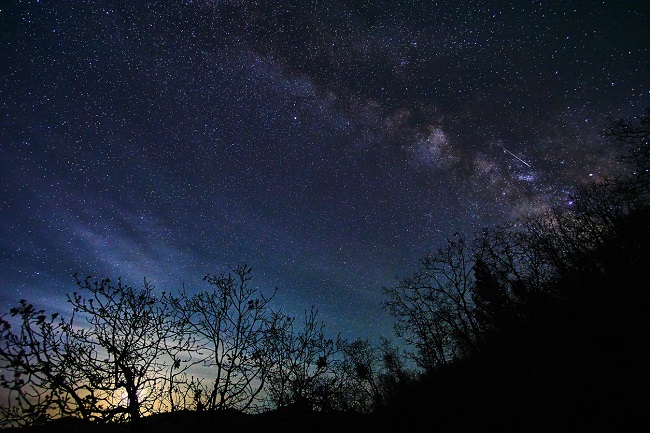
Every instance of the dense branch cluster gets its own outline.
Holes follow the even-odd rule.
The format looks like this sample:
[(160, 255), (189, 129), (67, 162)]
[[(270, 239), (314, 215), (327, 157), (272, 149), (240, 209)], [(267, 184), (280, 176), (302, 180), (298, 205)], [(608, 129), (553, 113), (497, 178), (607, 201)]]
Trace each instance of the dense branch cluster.
[(378, 394), (375, 383), (378, 362), (362, 352), (370, 350), (368, 342), (349, 343), (340, 338), (328, 338), (314, 308), (306, 312), (302, 321), (270, 308), (273, 295), (266, 297), (250, 285), (252, 269), (241, 265), (222, 275), (208, 275), (203, 279), (211, 289), (191, 294), (183, 291), (176, 295), (155, 293), (154, 287), (146, 280), (140, 289), (107, 280), (77, 279), (78, 291), (67, 297), (73, 313), (67, 318), (55, 314), (49, 315), (24, 301), (0, 318), (0, 386), (5, 403), (0, 408), (3, 425), (30, 425), (65, 416), (72, 416), (91, 421), (138, 421), (143, 415), (182, 410), (236, 410), (254, 412), (296, 405), (311, 410), (369, 410)]

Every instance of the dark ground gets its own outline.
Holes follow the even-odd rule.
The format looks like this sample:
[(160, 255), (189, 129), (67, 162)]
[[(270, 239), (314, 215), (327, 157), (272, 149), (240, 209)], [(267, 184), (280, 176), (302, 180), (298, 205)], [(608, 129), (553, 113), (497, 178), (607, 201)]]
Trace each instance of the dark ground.
[(7, 429), (6, 432), (37, 433), (75, 433), (90, 432), (94, 433), (115, 432), (172, 433), (217, 432), (239, 433), (250, 432), (276, 433), (287, 432), (352, 432), (377, 431), (380, 427), (375, 416), (359, 414), (333, 414), (318, 412), (295, 412), (281, 410), (260, 414), (245, 414), (234, 411), (218, 412), (195, 412), (185, 411), (161, 414), (143, 418), (139, 424), (94, 424), (71, 418), (53, 421), (41, 426), (28, 427), (19, 429)]

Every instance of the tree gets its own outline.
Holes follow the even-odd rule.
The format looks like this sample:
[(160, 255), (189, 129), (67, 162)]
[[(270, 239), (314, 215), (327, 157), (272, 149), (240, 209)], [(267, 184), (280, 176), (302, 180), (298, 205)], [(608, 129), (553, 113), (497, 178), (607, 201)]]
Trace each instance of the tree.
[(396, 320), (394, 327), (396, 335), (416, 349), (409, 355), (421, 369), (430, 371), (446, 364), (454, 357), (479, 350), (477, 339), (480, 334), (477, 322), (473, 314), (473, 303), (471, 297), (471, 289), (473, 282), (474, 254), (461, 236), (457, 236), (453, 239), (448, 240), (446, 246), (420, 260), (420, 267), (411, 277), (401, 280), (397, 286), (383, 290), (387, 298), (383, 305)]
[(344, 341), (342, 345), (343, 360), (340, 365), (342, 380), (345, 384), (345, 409), (352, 409), (361, 412), (368, 412), (380, 405), (383, 400), (382, 391), (380, 387), (381, 357), (378, 349), (367, 340), (358, 339), (349, 343)]
[(0, 318), (0, 361), (5, 374), (0, 377), (0, 387), (7, 389), (8, 406), (3, 408), (6, 422), (14, 424), (35, 424), (54, 417), (73, 416), (89, 420), (137, 420), (144, 414), (159, 410), (167, 378), (172, 378), (187, 368), (177, 356), (186, 349), (188, 342), (179, 334), (168, 309), (153, 293), (153, 287), (145, 280), (142, 290), (118, 283), (114, 285), (107, 279), (91, 283), (91, 277), (81, 280), (75, 276), (79, 291), (67, 297), (73, 309), (70, 319), (59, 318), (56, 313), (49, 316), (23, 301), (9, 312), (18, 329), (13, 330), (10, 318)]
[(92, 419), (95, 409), (92, 404), (92, 391), (77, 370), (73, 368), (70, 361), (76, 354), (71, 350), (70, 323), (58, 318), (58, 313), (47, 316), (43, 310), (38, 310), (32, 305), (21, 299), (18, 307), (12, 308), (9, 317), (0, 315), (0, 385), (6, 398), (6, 405), (0, 406), (3, 426), (40, 424), (58, 415), (64, 416), (69, 415), (79, 416), (86, 419)]
[(511, 322), (513, 311), (512, 300), (509, 296), (505, 287), (497, 280), (492, 271), (484, 261), (477, 259), (474, 269), (475, 282), (472, 288), (472, 298), (475, 305), (474, 314), (484, 333), (498, 332), (508, 326)]
[(273, 313), (266, 336), (266, 352), (270, 356), (269, 361), (272, 368), (268, 377), (267, 393), (273, 405), (278, 408), (293, 405), (302, 405), (311, 409), (327, 410), (332, 408), (331, 400), (334, 389), (341, 383), (336, 383), (336, 364), (335, 355), (339, 352), (340, 336), (335, 340), (326, 337), (323, 323), (317, 321), (317, 311), (313, 307), (309, 312), (305, 311), (304, 319), (301, 327), (296, 326), (295, 318), (278, 312)]
[(183, 291), (178, 297), (170, 297), (170, 303), (174, 308), (177, 319), (185, 329), (185, 333), (195, 336), (196, 352), (205, 353), (201, 362), (214, 379), (212, 387), (198, 386), (196, 396), (201, 399), (200, 406), (210, 409), (222, 409), (233, 408), (241, 410), (255, 409), (260, 403), (259, 396), (265, 385), (270, 368), (268, 356), (265, 351), (265, 339), (269, 326), (269, 304), (275, 293), (267, 298), (256, 289), (249, 284), (252, 277), (252, 269), (245, 265), (234, 268), (227, 274), (205, 276), (204, 280), (212, 287), (211, 291), (206, 290), (190, 296)]
[(68, 361), (71, 368), (80, 373), (91, 395), (94, 408), (100, 411), (102, 418), (110, 420), (130, 419), (137, 420), (145, 413), (151, 413), (156, 409), (155, 405), (163, 398), (162, 393), (171, 370), (181, 368), (181, 361), (166, 355), (185, 351), (188, 343), (182, 336), (167, 304), (161, 302), (153, 292), (153, 286), (145, 279), (142, 289), (135, 289), (118, 281), (114, 286), (107, 278), (91, 283), (89, 277), (83, 280), (76, 279), (82, 293), (75, 293), (67, 298), (73, 308), (72, 324), (78, 315), (84, 322), (81, 328), (71, 329), (72, 336), (71, 341), (75, 354)]

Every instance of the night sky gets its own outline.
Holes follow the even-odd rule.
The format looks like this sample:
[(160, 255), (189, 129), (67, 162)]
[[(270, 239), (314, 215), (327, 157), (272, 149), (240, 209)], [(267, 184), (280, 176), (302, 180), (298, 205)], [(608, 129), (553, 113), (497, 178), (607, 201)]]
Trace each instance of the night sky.
[(618, 149), (600, 135), (608, 120), (637, 115), (650, 105), (650, 9), (646, 0), (634, 1), (250, 1), (27, 1), (3, 0), (0, 4), (0, 308), (4, 313), (22, 297), (49, 310), (65, 308), (65, 295), (74, 289), (73, 273), (115, 278), (137, 287), (145, 276), (161, 291), (206, 288), (200, 277), (245, 262), (254, 268), (254, 284), (264, 290), (279, 289), (274, 305), (296, 315), (315, 305), (330, 331), (353, 337), (390, 336), (391, 322), (380, 308), (383, 288), (415, 269), (417, 259), (457, 232), (470, 234), (482, 228), (563, 202), (573, 186), (623, 170), (613, 159)]

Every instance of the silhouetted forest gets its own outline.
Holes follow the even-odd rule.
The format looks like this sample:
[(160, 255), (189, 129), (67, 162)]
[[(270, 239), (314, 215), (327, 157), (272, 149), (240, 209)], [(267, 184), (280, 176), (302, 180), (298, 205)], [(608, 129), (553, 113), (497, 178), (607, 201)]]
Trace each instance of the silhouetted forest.
[(137, 426), (137, 431), (207, 431), (219, 428), (230, 431), (551, 431), (620, 431), (639, 422), (647, 427), (650, 398), (650, 286), (646, 280), (650, 264), (650, 109), (637, 119), (613, 122), (606, 131), (610, 139), (620, 144), (627, 174), (578, 187), (566, 203), (471, 236), (453, 235), (442, 248), (423, 257), (416, 272), (384, 290), (383, 306), (394, 319), (395, 339), (374, 344), (366, 340), (347, 341), (338, 336), (328, 336), (316, 310), (306, 310), (303, 317), (291, 317), (273, 307), (273, 294), (264, 294), (250, 285), (252, 270), (247, 266), (233, 267), (229, 273), (205, 276), (206, 290), (196, 293), (158, 293), (146, 280), (140, 289), (122, 283), (75, 276), (78, 290), (67, 297), (72, 313), (65, 317), (39, 310), (24, 300), (0, 318), (0, 413), (3, 427), (28, 426), (27, 431), (125, 431)]

